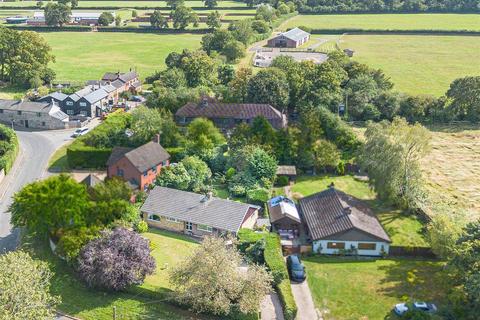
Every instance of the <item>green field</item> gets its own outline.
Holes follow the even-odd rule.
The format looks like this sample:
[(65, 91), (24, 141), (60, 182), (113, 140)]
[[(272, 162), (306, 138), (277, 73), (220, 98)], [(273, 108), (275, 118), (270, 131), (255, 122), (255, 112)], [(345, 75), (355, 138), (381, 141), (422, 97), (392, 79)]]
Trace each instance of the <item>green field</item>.
[(282, 30), (299, 26), (306, 26), (315, 29), (335, 29), (350, 28), (370, 30), (372, 29), (379, 30), (463, 30), (480, 31), (480, 14), (361, 14), (347, 15), (300, 15), (291, 19), (281, 26)]
[(380, 68), (393, 80), (396, 90), (413, 94), (432, 94), (438, 96), (443, 95), (448, 89), (451, 82), (457, 78), (480, 74), (479, 54), (480, 50), (480, 37), (470, 36), (436, 36), (414, 35), (347, 35), (340, 38), (340, 48), (350, 48), (355, 50), (354, 60), (365, 63), (374, 68)]
[[(167, 5), (165, 1), (80, 1), (78, 3), (78, 8), (87, 7), (116, 7), (120, 8), (129, 7), (166, 7)], [(35, 7), (37, 2), (38, 1), (17, 1), (15, 2), (0, 2), (0, 8), (17, 7)], [(245, 3), (234, 1), (218, 1), (218, 8), (227, 7), (246, 7)], [(204, 7), (204, 1), (185, 1), (185, 5), (191, 7)]]
[(41, 34), (48, 41), (56, 58), (56, 62), (52, 66), (56, 73), (59, 81), (65, 80), (70, 81), (82, 81), (92, 79), (99, 79), (104, 72), (108, 71), (127, 70), (134, 67), (143, 79), (157, 70), (163, 69), (166, 56), (173, 51), (180, 51), (184, 49), (194, 49), (200, 46), (201, 35), (185, 34), (156, 34), (81, 32), (53, 32)]
[(210, 317), (195, 315), (165, 302), (167, 296), (171, 289), (167, 279), (168, 271), (175, 263), (188, 256), (197, 244), (184, 236), (165, 231), (151, 230), (143, 235), (152, 241), (152, 256), (156, 259), (157, 267), (155, 274), (147, 277), (142, 286), (132, 288), (126, 292), (104, 292), (97, 290), (90, 290), (80, 281), (76, 277), (70, 266), (52, 254), (46, 243), (34, 238), (33, 247), (27, 245), (27, 249), (32, 251), (36, 258), (48, 262), (54, 274), (51, 286), (52, 293), (61, 297), (62, 301), (57, 309), (84, 320), (111, 320), (113, 316), (113, 306), (117, 308), (117, 319), (168, 319), (175, 320), (198, 319), (210, 319)]
[[(407, 300), (433, 301), (441, 308), (450, 287), (444, 272), (442, 272), (443, 263), (436, 261), (404, 259), (383, 259), (379, 260), (363, 259), (310, 257), (303, 260), (307, 271), (307, 280), (316, 306), (324, 315), (324, 320), (383, 319), (397, 319), (391, 311), (395, 304)], [(407, 280), (409, 272), (413, 272), (415, 281), (411, 284)]]

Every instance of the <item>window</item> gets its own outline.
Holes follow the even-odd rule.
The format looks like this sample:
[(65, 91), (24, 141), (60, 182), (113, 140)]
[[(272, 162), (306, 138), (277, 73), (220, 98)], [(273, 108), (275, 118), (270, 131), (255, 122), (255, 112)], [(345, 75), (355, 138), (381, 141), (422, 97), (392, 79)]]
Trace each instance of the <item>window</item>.
[(211, 227), (207, 225), (198, 225), (197, 228), (197, 230), (208, 232), (212, 232), (212, 227)]
[(376, 250), (376, 244), (374, 243), (359, 243), (358, 245), (358, 249), (361, 250)]
[(66, 105), (69, 106), (73, 106), (73, 102), (71, 101), (66, 101)]
[(345, 249), (345, 243), (343, 242), (328, 242), (327, 244), (327, 248), (330, 249)]
[(69, 109), (67, 110), (66, 111), (67, 115), (73, 115), (74, 113), (74, 111), (70, 109)]
[(166, 217), (166, 220), (170, 222), (176, 223), (180, 223), (180, 221), (178, 219)]
[(42, 122), (42, 126), (46, 126), (46, 123), (44, 122)]
[(161, 221), (161, 220), (160, 216), (159, 216), (155, 214), (151, 214), (148, 216), (148, 220), (157, 221)]
[(117, 176), (123, 177), (124, 175), (124, 173), (123, 169), (119, 168), (117, 168)]
[(180, 117), (180, 122), (181, 124), (185, 124), (186, 122), (186, 117)]
[(22, 115), (22, 111), (17, 111), (17, 115)]
[(39, 112), (37, 112), (37, 117), (41, 117), (41, 113)]
[(79, 103), (80, 107), (86, 107), (87, 105), (87, 103), (85, 102), (81, 102)]
[(147, 170), (143, 172), (143, 176), (146, 177), (148, 174), (148, 170)]
[(162, 166), (166, 166), (168, 162), (168, 160), (166, 160), (162, 162)]
[(156, 165), (155, 167), (154, 165), (151, 169), (153, 173), (156, 173), (157, 171)]
[(188, 231), (192, 231), (193, 227), (193, 224), (190, 222), (185, 222), (185, 229)]
[(81, 111), (80, 114), (85, 117), (87, 116), (87, 111)]
[(3, 113), (3, 109), (0, 109), (0, 113)]

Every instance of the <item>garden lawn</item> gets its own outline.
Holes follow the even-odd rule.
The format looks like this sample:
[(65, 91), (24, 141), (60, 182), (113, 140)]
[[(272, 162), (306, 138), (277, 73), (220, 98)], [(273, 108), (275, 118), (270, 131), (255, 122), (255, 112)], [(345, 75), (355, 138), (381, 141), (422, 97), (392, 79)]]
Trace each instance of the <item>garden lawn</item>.
[(282, 31), (283, 30), (300, 26), (305, 26), (314, 29), (347, 29), (382, 30), (459, 30), (480, 31), (480, 15), (476, 14), (352, 14), (354, 15), (345, 14), (341, 15), (299, 15), (294, 17), (281, 26)]
[[(344, 320), (349, 319), (397, 319), (391, 312), (395, 304), (401, 302), (406, 299), (435, 302), (441, 308), (450, 285), (442, 269), (444, 262), (424, 260), (390, 259), (381, 259), (377, 260), (363, 259), (356, 260), (349, 258), (335, 257), (337, 258), (311, 257), (303, 259), (307, 272), (307, 279), (316, 307), (324, 312), (324, 319)], [(413, 272), (415, 280), (411, 283), (407, 282), (408, 272)]]
[(147, 34), (125, 33), (79, 32), (52, 32), (41, 34), (50, 45), (57, 62), (50, 64), (56, 73), (58, 81), (83, 81), (95, 79), (100, 79), (103, 74), (108, 71), (127, 71), (131, 68), (138, 71), (142, 79), (156, 71), (165, 68), (164, 60), (169, 53), (173, 51), (179, 52), (185, 49), (195, 49), (200, 47), (201, 35), (185, 34)]
[[(337, 189), (367, 202), (382, 224), (392, 241), (392, 245), (409, 246), (429, 246), (424, 235), (424, 225), (416, 216), (407, 214), (401, 210), (395, 209), (376, 198), (376, 194), (366, 182), (349, 175), (342, 176), (322, 175), (320, 176), (300, 176), (292, 187), (293, 197), (298, 199), (327, 189), (329, 185), (333, 182)], [(275, 190), (276, 194), (283, 194), (280, 188)]]
[(478, 54), (480, 50), (480, 37), (472, 36), (437, 36), (415, 35), (347, 35), (342, 37), (339, 42), (341, 48), (350, 48), (355, 50), (354, 60), (365, 63), (371, 67), (382, 69), (393, 82), (397, 91), (413, 94), (431, 94), (437, 96), (443, 95), (448, 89), (452, 81), (460, 77), (471, 76), (480, 74), (480, 63), (473, 63), (478, 60)]
[(190, 254), (196, 243), (183, 236), (165, 231), (155, 231), (151, 230), (143, 235), (152, 241), (153, 255), (157, 263), (157, 273), (148, 277), (142, 286), (131, 288), (129, 292), (111, 293), (88, 289), (82, 282), (78, 280), (70, 267), (63, 261), (52, 254), (46, 242), (36, 239), (31, 239), (26, 243), (33, 243), (26, 246), (34, 251), (34, 257), (48, 262), (54, 274), (51, 289), (52, 293), (61, 297), (62, 301), (57, 309), (85, 320), (111, 320), (113, 316), (113, 307), (117, 307), (117, 319), (169, 319), (173, 320), (188, 319), (209, 319), (206, 317), (192, 314), (165, 302), (166, 295), (170, 290), (167, 278), (167, 269)]

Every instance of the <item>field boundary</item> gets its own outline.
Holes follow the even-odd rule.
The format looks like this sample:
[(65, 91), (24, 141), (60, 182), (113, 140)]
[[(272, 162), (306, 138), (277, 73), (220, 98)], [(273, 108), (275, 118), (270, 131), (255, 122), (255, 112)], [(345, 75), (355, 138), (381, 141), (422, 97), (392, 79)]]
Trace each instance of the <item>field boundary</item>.
[[(156, 7), (150, 6), (152, 7), (138, 6), (121, 6), (123, 7), (117, 6), (91, 6), (87, 7), (76, 7), (75, 10), (117, 10), (124, 9), (147, 10), (159, 10), (168, 11), (172, 8), (163, 6)], [(43, 8), (37, 8), (39, 7), (34, 5), (32, 6), (0, 6), (0, 10), (43, 10)], [(253, 10), (249, 7), (215, 7), (214, 9), (219, 11), (232, 10)], [(203, 7), (189, 7), (195, 11), (202, 11), (213, 10), (207, 7), (201, 6)]]
[(392, 30), (370, 29), (339, 28), (341, 29), (311, 29), (310, 34), (351, 34), (356, 35), (367, 34), (390, 35), (434, 35), (443, 36), (447, 35), (456, 36), (454, 35), (463, 36), (480, 36), (480, 31), (460, 30), (420, 30), (422, 29), (414, 30)]
[[(142, 33), (165, 34), (205, 34), (211, 31), (206, 28), (192, 29), (175, 29), (171, 28), (165, 29), (159, 29), (148, 27), (101, 27), (97, 27), (97, 32), (111, 32)], [(88, 26), (66, 26), (62, 27), (40, 26), (29, 26), (10, 25), (6, 26), (11, 29), (20, 30), (25, 30), (41, 32), (92, 32), (92, 28)]]

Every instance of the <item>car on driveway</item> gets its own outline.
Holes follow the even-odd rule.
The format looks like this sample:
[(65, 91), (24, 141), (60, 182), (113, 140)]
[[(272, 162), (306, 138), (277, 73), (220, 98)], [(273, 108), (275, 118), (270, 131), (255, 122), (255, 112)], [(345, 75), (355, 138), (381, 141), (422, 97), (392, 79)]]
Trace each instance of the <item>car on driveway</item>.
[(295, 282), (303, 282), (306, 278), (306, 274), (304, 265), (301, 262), (299, 257), (295, 255), (291, 255), (286, 258), (287, 263), (287, 267), (290, 279)]
[(437, 308), (435, 304), (431, 303), (423, 302), (414, 302), (413, 304), (401, 303), (395, 305), (394, 310), (395, 314), (399, 316), (403, 316), (405, 313), (411, 309), (414, 310), (422, 311), (428, 313), (435, 313), (437, 312)]
[(76, 130), (75, 131), (72, 135), (72, 136), (76, 138), (77, 137), (84, 135), (89, 131), (89, 128), (87, 127), (82, 127), (84, 128), (80, 128)]

